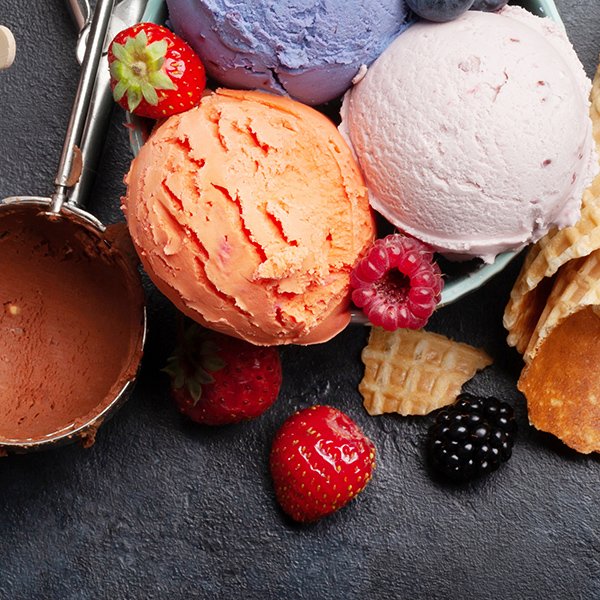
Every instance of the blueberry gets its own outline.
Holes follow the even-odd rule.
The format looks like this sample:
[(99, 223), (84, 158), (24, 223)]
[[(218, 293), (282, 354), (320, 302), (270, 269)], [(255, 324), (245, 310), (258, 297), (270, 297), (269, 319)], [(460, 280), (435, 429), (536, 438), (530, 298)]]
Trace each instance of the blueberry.
[(499, 10), (505, 6), (508, 2), (508, 0), (475, 0), (471, 8), (473, 10), (483, 11), (487, 12), (491, 12)]
[(406, 0), (407, 5), (419, 16), (430, 21), (440, 22), (444, 22), (452, 20), (458, 17), (465, 12), (470, 9), (475, 0)]

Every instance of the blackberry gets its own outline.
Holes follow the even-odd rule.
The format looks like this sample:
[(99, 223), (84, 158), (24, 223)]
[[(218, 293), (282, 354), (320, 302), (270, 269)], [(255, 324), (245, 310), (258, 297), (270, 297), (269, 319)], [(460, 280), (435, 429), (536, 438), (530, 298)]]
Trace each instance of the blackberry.
[(460, 396), (455, 404), (439, 412), (429, 431), (428, 438), (428, 449), (431, 464), (435, 471), (454, 481), (464, 481), (490, 473), (511, 457), (517, 427), (513, 409), (510, 405), (495, 398), (482, 398), (466, 393)]

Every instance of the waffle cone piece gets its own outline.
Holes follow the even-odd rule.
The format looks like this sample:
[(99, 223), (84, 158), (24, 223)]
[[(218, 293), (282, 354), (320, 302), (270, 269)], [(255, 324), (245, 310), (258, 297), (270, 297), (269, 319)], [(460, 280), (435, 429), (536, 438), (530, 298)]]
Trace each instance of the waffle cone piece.
[(571, 262), (560, 270), (537, 327), (526, 350), (529, 360), (518, 382), (518, 387), (526, 395), (530, 423), (540, 430), (553, 434), (573, 449), (583, 453), (600, 452), (600, 249), (584, 258)]
[(473, 377), (476, 372), (492, 363), (491, 358), (483, 351), (462, 343), (455, 342), (441, 335), (428, 332), (401, 329), (391, 332), (372, 326), (368, 344), (363, 350), (362, 359), (365, 365), (364, 377), (359, 385), (359, 390), (364, 399), (364, 405), (369, 415), (380, 415), (386, 413), (397, 413), (403, 415), (425, 415), (435, 410), (454, 403), (464, 383)]
[[(528, 253), (520, 273), (511, 292), (510, 299), (504, 314), (504, 325), (508, 332), (507, 343), (515, 347), (523, 355), (536, 328), (552, 288), (552, 279), (561, 266), (572, 260), (588, 255), (600, 247), (600, 175), (597, 175), (583, 195), (581, 217), (577, 224), (559, 231), (554, 230), (534, 244)], [(596, 147), (600, 150), (600, 65), (595, 76), (590, 98), (590, 113)]]
[(596, 250), (589, 256), (572, 261), (560, 270), (546, 304), (541, 314), (536, 327), (526, 348), (524, 355), (528, 364), (533, 360), (547, 337), (566, 319), (584, 308), (600, 306), (600, 250)]

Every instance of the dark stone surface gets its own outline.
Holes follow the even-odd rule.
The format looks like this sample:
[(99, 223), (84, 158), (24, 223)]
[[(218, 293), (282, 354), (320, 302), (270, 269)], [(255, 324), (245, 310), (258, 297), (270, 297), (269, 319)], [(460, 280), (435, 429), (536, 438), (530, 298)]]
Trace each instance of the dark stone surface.
[[(430, 328), (489, 350), (496, 363), (469, 384), (469, 389), (506, 398), (517, 407), (521, 432), (512, 460), (500, 472), (477, 484), (451, 489), (433, 482), (424, 468), (421, 445), (430, 419), (368, 418), (356, 389), (361, 373), (360, 353), (367, 331), (351, 328), (330, 343), (313, 348), (283, 348), (284, 384), (278, 404), (258, 421), (229, 428), (212, 429), (191, 426), (178, 415), (168, 399), (166, 378), (158, 372), (174, 341), (174, 310), (149, 284), (150, 334), (142, 372), (134, 397), (99, 433), (95, 446), (88, 450), (74, 446), (35, 455), (0, 460), (0, 598), (9, 600), (103, 598), (382, 598), (600, 598), (599, 461), (595, 458), (579, 456), (527, 426), (523, 399), (514, 386), (521, 366), (520, 358), (505, 346), (500, 316), (519, 265), (513, 264), (504, 274), (467, 299), (437, 313)], [(0, 198), (18, 193), (49, 194), (77, 76), (72, 25), (61, 0), (0, 0), (0, 22), (13, 28), (19, 45), (15, 66), (0, 75)], [(378, 445), (378, 469), (372, 483), (356, 501), (336, 515), (311, 527), (291, 525), (276, 508), (267, 467), (267, 456), (274, 431), (294, 409), (318, 402), (330, 403), (353, 416)], [(106, 222), (122, 219), (117, 204), (130, 155), (121, 112), (115, 112), (91, 208)], [(600, 47), (600, 6), (596, 0), (557, 0), (570, 34), (590, 76)]]

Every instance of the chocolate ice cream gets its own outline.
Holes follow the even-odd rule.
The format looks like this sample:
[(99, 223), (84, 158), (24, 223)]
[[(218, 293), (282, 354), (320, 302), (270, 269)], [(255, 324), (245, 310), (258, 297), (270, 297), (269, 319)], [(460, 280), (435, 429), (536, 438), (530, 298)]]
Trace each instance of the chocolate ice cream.
[(29, 443), (52, 438), (59, 432), (75, 431), (105, 410), (129, 378), (135, 374), (142, 345), (143, 298), (138, 285), (128, 285), (136, 275), (135, 270), (96, 232), (65, 219), (52, 222), (34, 207), (24, 211), (22, 207), (16, 212), (2, 215), (0, 226), (0, 444)]

